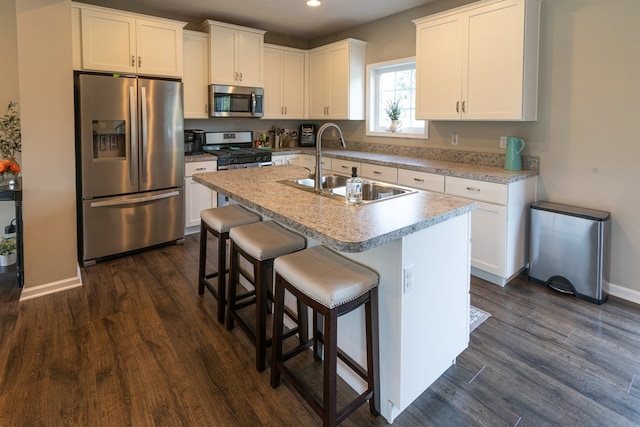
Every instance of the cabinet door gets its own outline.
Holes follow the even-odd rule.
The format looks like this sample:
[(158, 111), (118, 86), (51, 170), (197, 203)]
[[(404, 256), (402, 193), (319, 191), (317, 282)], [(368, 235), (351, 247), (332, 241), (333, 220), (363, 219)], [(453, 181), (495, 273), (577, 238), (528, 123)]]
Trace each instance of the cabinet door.
[(282, 58), (282, 74), (283, 82), (282, 93), (283, 105), (285, 109), (284, 114), (286, 119), (300, 119), (304, 118), (305, 67), (305, 54), (298, 52), (284, 51)]
[(237, 37), (238, 48), (237, 57), (238, 84), (242, 86), (257, 87), (262, 87), (263, 51), (263, 35), (256, 33), (239, 31)]
[(184, 118), (208, 118), (208, 81), (209, 75), (208, 71), (209, 63), (209, 58), (208, 35), (203, 33), (199, 33), (184, 31), (184, 63), (189, 64), (184, 70), (183, 82), (184, 100)]
[(81, 9), (82, 55), (82, 69), (89, 70), (132, 73), (136, 71), (136, 63), (135, 54), (136, 50), (135, 41), (136, 37), (135, 33), (136, 29), (135, 19), (124, 15), (86, 9)]
[(215, 207), (217, 203), (217, 193), (195, 181), (190, 177), (185, 179), (185, 227), (200, 226), (200, 212), (205, 209)]
[(237, 59), (236, 57), (237, 53), (236, 44), (237, 31), (226, 27), (211, 26), (210, 33), (210, 84), (216, 84), (233, 85), (238, 84), (236, 74)]
[(137, 71), (141, 74), (149, 75), (168, 76), (181, 78), (183, 70), (183, 40), (182, 27), (178, 25), (173, 25), (166, 22), (140, 19), (136, 19), (136, 25)]
[(336, 119), (349, 119), (349, 47), (346, 43), (333, 49), (329, 52), (328, 59), (329, 66), (327, 71), (328, 75), (328, 86), (324, 89), (328, 91), (329, 96), (327, 113), (329, 118)]
[(328, 51), (319, 51), (310, 53), (309, 58), (309, 118), (323, 119), (327, 117), (328, 99), (327, 93), (328, 89)]
[(483, 202), (478, 202), (478, 208), (472, 212), (471, 243), (471, 266), (500, 277), (505, 277), (506, 271), (506, 233), (507, 211), (507, 207)]
[(264, 52), (264, 90), (265, 94), (264, 109), (264, 115), (263, 119), (267, 118), (282, 118), (284, 113), (283, 88), (283, 73), (284, 73), (282, 60), (283, 52), (277, 49), (265, 47)]
[(466, 102), (463, 117), (467, 119), (518, 119), (522, 117), (523, 93), (523, 64), (524, 2), (518, 0), (501, 2), (470, 12), (466, 28), (468, 33), (465, 37), (469, 44), (464, 56), (466, 64), (463, 75), (463, 91)]
[(462, 46), (462, 18), (455, 16), (447, 16), (440, 19), (436, 19), (421, 24), (417, 27), (416, 88), (416, 119), (426, 119), (454, 120), (461, 118)]
[(398, 168), (398, 184), (406, 186), (420, 189), (435, 192), (444, 193), (445, 189), (445, 176), (431, 173), (402, 169)]

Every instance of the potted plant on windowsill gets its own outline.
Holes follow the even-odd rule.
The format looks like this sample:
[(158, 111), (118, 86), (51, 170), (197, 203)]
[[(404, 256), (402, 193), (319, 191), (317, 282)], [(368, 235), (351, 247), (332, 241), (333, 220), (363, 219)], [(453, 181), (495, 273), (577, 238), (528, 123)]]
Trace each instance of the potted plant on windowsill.
[(9, 237), (3, 236), (0, 240), (0, 266), (8, 266), (12, 265), (16, 263), (17, 254), (16, 243), (16, 237), (14, 236)]
[(400, 106), (400, 100), (388, 100), (385, 110), (388, 116), (391, 121), (390, 130), (392, 132), (396, 132), (400, 130), (402, 123), (399, 119), (402, 113)]
[(16, 108), (17, 104), (11, 101), (8, 104), (7, 110), (0, 120), (0, 177), (4, 185), (14, 183), (16, 178), (20, 172), (20, 166), (15, 158), (15, 153), (21, 151), (21, 124), (19, 114)]

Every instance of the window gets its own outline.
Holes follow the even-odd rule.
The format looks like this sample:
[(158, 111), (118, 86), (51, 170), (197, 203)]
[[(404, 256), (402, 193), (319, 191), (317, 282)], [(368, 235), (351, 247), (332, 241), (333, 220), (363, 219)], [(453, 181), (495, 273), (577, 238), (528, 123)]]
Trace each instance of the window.
[[(416, 74), (415, 57), (367, 65), (367, 99), (367, 135), (376, 136), (411, 138), (427, 139), (428, 135), (428, 126), (426, 120), (415, 120)], [(398, 101), (402, 112), (399, 119), (402, 123), (401, 129), (397, 132), (390, 132), (391, 121), (385, 110), (388, 102)]]

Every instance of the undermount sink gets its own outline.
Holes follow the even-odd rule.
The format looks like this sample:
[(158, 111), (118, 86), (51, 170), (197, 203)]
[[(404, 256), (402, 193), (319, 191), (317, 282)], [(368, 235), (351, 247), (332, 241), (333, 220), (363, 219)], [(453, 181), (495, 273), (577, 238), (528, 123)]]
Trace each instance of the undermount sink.
[[(375, 202), (409, 194), (417, 193), (417, 190), (395, 185), (366, 179), (362, 179), (363, 183), (362, 188), (363, 204)], [(331, 174), (322, 177), (322, 189), (321, 195), (341, 200), (346, 203), (345, 197), (346, 193), (346, 183), (347, 177), (344, 176)], [(311, 192), (315, 192), (314, 188), (315, 178), (302, 178), (277, 181), (283, 184)]]

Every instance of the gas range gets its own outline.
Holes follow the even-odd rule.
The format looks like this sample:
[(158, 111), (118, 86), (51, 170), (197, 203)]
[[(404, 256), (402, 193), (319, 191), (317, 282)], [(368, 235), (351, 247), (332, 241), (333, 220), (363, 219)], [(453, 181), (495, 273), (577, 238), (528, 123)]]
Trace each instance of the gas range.
[(270, 151), (265, 150), (252, 147), (252, 132), (246, 132), (207, 132), (203, 149), (206, 152), (217, 156), (217, 169), (222, 170), (268, 166), (272, 165), (272, 156)]

